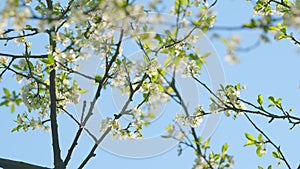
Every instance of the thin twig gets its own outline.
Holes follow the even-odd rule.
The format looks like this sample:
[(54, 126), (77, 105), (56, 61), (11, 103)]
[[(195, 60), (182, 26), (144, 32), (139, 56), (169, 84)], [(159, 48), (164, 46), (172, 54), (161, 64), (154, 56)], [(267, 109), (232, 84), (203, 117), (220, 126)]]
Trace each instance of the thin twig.
[(266, 138), (268, 143), (269, 143), (280, 153), (281, 157), (280, 159), (284, 162), (289, 169), (291, 169), (290, 165), (287, 161), (285, 157), (280, 148), (280, 146), (277, 146), (263, 131), (253, 122), (249, 116), (246, 113), (244, 114), (245, 116), (255, 129), (260, 133)]

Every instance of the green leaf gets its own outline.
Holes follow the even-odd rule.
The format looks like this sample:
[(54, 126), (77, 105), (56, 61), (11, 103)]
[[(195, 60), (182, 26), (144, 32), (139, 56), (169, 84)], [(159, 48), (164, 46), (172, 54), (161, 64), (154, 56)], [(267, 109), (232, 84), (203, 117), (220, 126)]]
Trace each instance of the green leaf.
[(269, 26), (268, 29), (271, 30), (278, 31), (279, 29), (275, 26)]
[(263, 169), (263, 167), (259, 166), (258, 165), (258, 169)]
[(85, 93), (89, 91), (86, 89), (80, 89), (79, 92), (80, 94), (84, 94)]
[(273, 96), (269, 96), (268, 98), (269, 102), (274, 103), (275, 105), (276, 101), (276, 98)]
[(261, 152), (262, 148), (261, 150), (261, 147), (257, 147), (256, 152), (256, 153), (258, 157), (262, 157), (263, 155)]
[(256, 141), (255, 137), (252, 135), (248, 133), (245, 133), (245, 137), (249, 140), (254, 141)]
[(281, 107), (282, 99), (280, 98), (277, 100), (274, 96), (270, 96), (268, 99), (271, 104), (272, 102), (272, 104), (268, 106), (270, 107), (274, 106)]
[(228, 144), (226, 142), (222, 147), (222, 154), (225, 154), (228, 148)]
[(169, 57), (165, 60), (164, 65), (165, 67), (169, 65), (170, 61), (172, 60), (171, 57)]
[(241, 84), (239, 82), (236, 86), (235, 84), (235, 89), (238, 90), (242, 89), (241, 88)]
[(165, 138), (171, 138), (171, 136), (169, 135), (163, 135), (160, 137)]
[(220, 159), (220, 154), (215, 154), (214, 157), (215, 162), (216, 161)]
[(269, 165), (267, 169), (272, 169), (272, 165)]
[(279, 152), (272, 152), (272, 156), (275, 158), (279, 158), (280, 160), (281, 157)]
[(260, 106), (261, 108), (263, 103), (263, 98), (261, 94), (259, 94), (257, 100), (257, 102)]
[(169, 131), (173, 129), (172, 125), (169, 124), (166, 128), (166, 131)]
[(187, 4), (188, 0), (180, 0), (180, 3), (183, 5)]
[(9, 101), (8, 100), (4, 100), (4, 101), (0, 103), (0, 106), (5, 106), (3, 105), (8, 106), (9, 105)]
[(281, 107), (282, 100), (283, 99), (279, 98), (276, 103), (276, 105), (277, 107)]
[(262, 135), (263, 134), (259, 134), (258, 136), (258, 140), (261, 142), (263, 142), (264, 141)]
[(34, 28), (30, 25), (26, 25), (26, 28), (30, 29)]
[(280, 34), (278, 37), (278, 40), (280, 40), (288, 37), (284, 34)]
[(164, 89), (162, 85), (160, 84), (157, 85), (160, 92), (164, 92)]
[(95, 78), (95, 83), (99, 83), (101, 80), (101, 76), (97, 74), (93, 77)]
[(209, 147), (210, 142), (210, 138), (208, 139), (204, 142), (203, 148), (205, 149), (208, 149)]
[(15, 111), (15, 106), (16, 105), (12, 104), (10, 110), (11, 114), (12, 113)]
[(256, 142), (252, 140), (248, 140), (244, 145), (245, 146), (254, 145)]
[(144, 92), (143, 97), (146, 103), (147, 101), (148, 103), (149, 97), (149, 93), (145, 93)]
[(49, 54), (48, 57), (48, 65), (46, 66), (53, 66), (55, 63), (54, 56)]
[(158, 78), (159, 76), (160, 75), (156, 72), (154, 76), (151, 77), (151, 82), (155, 82)]
[(11, 65), (18, 70), (22, 70), (22, 68), (18, 67), (20, 66), (16, 64)]
[[(212, 54), (209, 52), (207, 52), (205, 53), (200, 57), (204, 59), (205, 59), (206, 58)], [(203, 64), (205, 61), (206, 60), (204, 60)]]
[(17, 98), (15, 101), (15, 102), (18, 106), (24, 101), (20, 98)]
[(8, 99), (10, 97), (10, 93), (8, 89), (7, 88), (3, 88), (4, 93)]
[(19, 125), (17, 126), (10, 131), (12, 132), (19, 131), (22, 127), (22, 125)]
[(181, 58), (179, 57), (175, 57), (174, 60), (174, 65), (177, 66), (179, 65)]

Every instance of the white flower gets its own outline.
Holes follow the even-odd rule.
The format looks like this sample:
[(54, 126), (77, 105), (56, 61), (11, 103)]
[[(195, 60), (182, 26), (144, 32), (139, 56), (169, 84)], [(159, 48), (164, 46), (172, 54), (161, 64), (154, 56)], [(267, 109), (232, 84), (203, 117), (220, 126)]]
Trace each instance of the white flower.
[(50, 132), (51, 128), (49, 126), (45, 126), (44, 128), (44, 132)]
[(100, 131), (103, 132), (109, 127), (111, 126), (112, 120), (112, 119), (108, 117), (109, 118), (107, 118), (103, 120), (102, 120), (100, 128)]
[(0, 64), (5, 65), (7, 62), (7, 57), (0, 57)]
[[(201, 112), (197, 111), (196, 111), (193, 116), (191, 116), (187, 117), (187, 120), (190, 126), (194, 128), (199, 126), (203, 119)], [(198, 110), (197, 108), (196, 110)]]
[(29, 8), (25, 8), (24, 10), (19, 10), (21, 11), (16, 12), (16, 16), (15, 17), (14, 16), (12, 20), (14, 24), (14, 29), (17, 30), (21, 30), (24, 26), (26, 19), (29, 18), (30, 14), (30, 12)]
[(142, 115), (143, 114), (141, 110), (136, 107), (135, 106), (132, 110), (132, 114), (137, 117)]
[(30, 88), (30, 86), (29, 85), (25, 85), (25, 87), (24, 85), (20, 92), (22, 97), (23, 102), (27, 108), (30, 108), (31, 106), (28, 100), (28, 95)]
[(184, 126), (186, 126), (186, 116), (183, 114), (176, 114), (175, 118), (175, 122), (182, 122), (180, 123)]
[(219, 107), (215, 102), (212, 102), (209, 106), (209, 108), (212, 113), (216, 113), (218, 111)]
[(22, 78), (24, 78), (20, 75), (17, 74), (15, 75), (14, 76), (19, 84), (20, 83), (22, 82)]
[(19, 62), (19, 67), (22, 68), (26, 66), (26, 64), (27, 64), (25, 59), (20, 59)]
[(25, 0), (25, 5), (29, 6), (31, 4), (32, 0)]
[(237, 59), (235, 55), (226, 55), (224, 58), (225, 61), (231, 64), (238, 64), (240, 61)]
[(72, 97), (69, 97), (70, 101), (75, 104), (78, 104), (80, 100), (80, 94), (78, 93), (74, 93), (70, 95)]
[(177, 132), (174, 134), (174, 138), (179, 141), (184, 139), (185, 138), (185, 134), (182, 132)]

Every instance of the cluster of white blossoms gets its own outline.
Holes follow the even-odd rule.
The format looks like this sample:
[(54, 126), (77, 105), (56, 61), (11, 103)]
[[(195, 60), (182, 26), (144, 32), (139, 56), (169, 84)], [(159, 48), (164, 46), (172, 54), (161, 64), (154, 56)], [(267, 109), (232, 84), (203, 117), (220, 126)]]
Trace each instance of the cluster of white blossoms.
[[(26, 70), (30, 73), (35, 76), (42, 77), (44, 75), (42, 71), (43, 69), (43, 64), (37, 61), (33, 66), (27, 65), (30, 64), (28, 59), (28, 63), (25, 59), (20, 59), (17, 66), (19, 67), (17, 68), (23, 71)], [(23, 76), (19, 74), (15, 74), (14, 76), (18, 83), (21, 83), (23, 78), (24, 78)], [(28, 68), (28, 67), (30, 67), (30, 72)]]
[(115, 65), (111, 71), (113, 72), (114, 76), (114, 77), (111, 82), (111, 84), (113, 87), (117, 87), (121, 89), (126, 87), (125, 86), (125, 85), (128, 86), (130, 82), (128, 82), (128, 75), (130, 75), (131, 69), (131, 64), (127, 62), (127, 63), (123, 61), (120, 65)]
[(18, 126), (11, 131), (17, 131), (22, 128), (26, 133), (30, 127), (33, 130), (43, 128), (44, 128), (45, 133), (50, 131), (50, 127), (43, 124), (42, 118), (40, 117), (39, 117), (36, 119), (32, 117), (33, 118), (29, 118), (27, 113), (23, 113), (22, 115), (20, 114), (17, 115), (17, 120), (14, 122), (16, 122)]
[[(220, 158), (220, 154), (214, 154), (212, 151), (209, 155), (209, 165), (207, 161), (203, 158), (205, 157), (199, 156), (194, 160), (195, 164), (193, 165), (192, 169), (205, 169), (212, 168), (209, 166), (213, 166), (214, 167), (216, 165), (223, 169), (228, 168), (232, 168), (234, 164), (233, 157), (234, 156), (230, 156), (226, 154), (225, 155), (225, 161), (218, 159)], [(219, 162), (220, 160), (222, 164), (218, 164)], [(214, 158), (216, 159), (213, 159)]]
[(17, 7), (19, 3), (19, 1), (6, 1), (6, 8), (1, 11), (0, 14), (0, 21), (1, 19), (0, 26), (0, 37), (3, 37), (3, 33), (8, 24), (8, 18), (11, 16), (15, 15), (17, 10)]
[(28, 83), (21, 88), (20, 92), (22, 99), (23, 102), (27, 108), (28, 112), (30, 112), (34, 111), (38, 113), (38, 117), (36, 118), (29, 118), (27, 113), (23, 113), (22, 115), (18, 114), (16, 122), (18, 126), (12, 130), (18, 130), (22, 128), (25, 132), (26, 131), (30, 128), (34, 129), (38, 129), (43, 127), (45, 132), (49, 131), (50, 128), (42, 123), (44, 119), (49, 118), (49, 113), (50, 99), (47, 94), (37, 93), (40, 91), (35, 83), (30, 83), (28, 80)]
[[(141, 118), (138, 118), (138, 116), (144, 114), (139, 110), (135, 108), (136, 109), (131, 111), (136, 115), (131, 116), (133, 117), (130, 123), (125, 125), (123, 124), (122, 124), (121, 120), (117, 119), (113, 119), (109, 117), (105, 118), (107, 119), (102, 120), (100, 128), (100, 132), (102, 132), (102, 133), (109, 129), (111, 129), (112, 134), (113, 138), (118, 140), (129, 139), (134, 139), (142, 137), (141, 131), (142, 127), (145, 123), (144, 122)], [(121, 126), (126, 126), (125, 128)], [(139, 111), (138, 113), (135, 111)]]
[[(218, 97), (215, 99), (211, 98), (211, 104), (209, 105), (210, 109), (211, 112), (214, 113), (225, 110), (225, 114), (226, 116), (230, 116), (230, 112), (234, 111), (235, 112), (239, 114), (242, 113), (242, 110), (246, 110), (246, 107), (244, 103), (243, 103), (239, 100), (240, 92), (241, 90), (245, 90), (247, 88), (244, 86), (241, 87), (239, 83), (238, 85), (232, 86), (233, 85), (228, 85), (225, 87), (224, 88), (221, 84), (221, 89), (218, 91), (216, 95)], [(227, 108), (230, 107), (232, 108)]]
[(196, 66), (196, 61), (194, 60), (192, 60), (188, 62), (183, 62), (187, 65), (186, 66), (183, 71), (182, 73), (182, 77), (189, 77), (197, 75), (200, 75), (200, 71), (201, 69), (197, 64)]
[(66, 106), (66, 104), (77, 104), (79, 103), (81, 94), (83, 91), (79, 86), (79, 85), (74, 79), (71, 84), (70, 81), (67, 79), (58, 79), (56, 82), (57, 87), (58, 85), (57, 89), (56, 87), (57, 99), (62, 101), (58, 102), (59, 105), (65, 108)]
[(225, 40), (224, 42), (227, 47), (227, 54), (224, 59), (226, 61), (232, 64), (236, 64), (240, 62), (239, 61), (237, 57), (236, 56), (236, 48), (239, 43), (240, 43), (241, 37), (237, 35), (233, 35), (233, 37), (232, 35), (228, 41), (224, 39)]
[[(12, 21), (14, 29), (16, 30), (20, 30), (25, 27), (26, 21), (30, 16), (30, 9), (28, 8), (18, 8), (20, 2), (15, 0), (9, 0), (7, 1), (6, 2), (6, 8), (3, 9), (0, 13), (0, 21), (1, 19), (0, 26), (0, 31), (6, 30), (2, 28), (4, 28), (8, 25), (9, 21), (8, 17), (9, 18), (12, 17)], [(0, 32), (1, 35), (4, 32)]]
[(153, 58), (151, 59), (146, 63), (145, 72), (150, 78), (156, 78), (156, 80), (158, 75), (159, 77), (158, 69), (161, 68), (161, 65), (157, 62), (157, 58)]
[(25, 9), (16, 11), (15, 15), (14, 16), (12, 21), (14, 25), (14, 29), (16, 30), (20, 30), (24, 28), (26, 20), (30, 17), (30, 9), (26, 8)]
[(203, 106), (199, 105), (195, 110), (193, 114), (193, 115), (186, 116), (185, 114), (176, 114), (175, 118), (175, 122), (176, 122), (184, 126), (188, 125), (187, 124), (191, 127), (194, 128), (199, 126), (203, 120), (203, 115), (204, 109), (203, 111)]
[(192, 169), (203, 169), (208, 168), (208, 165), (204, 158), (201, 156), (200, 156), (194, 160), (195, 164), (193, 165)]
[(160, 84), (149, 82), (144, 82), (141, 89), (141, 92), (145, 94), (148, 94), (148, 103), (154, 106), (154, 105), (158, 105), (157, 104), (169, 101), (169, 96), (163, 92), (161, 91)]
[(34, 110), (40, 109), (40, 110), (43, 114), (48, 112), (48, 111), (50, 104), (50, 100), (49, 95), (40, 95), (40, 94), (37, 87), (35, 83), (28, 83), (22, 87), (20, 91), (21, 96), (24, 104), (25, 104), (28, 109), (29, 113), (30, 112)]
[(296, 0), (293, 6), (291, 7), (289, 11), (284, 13), (283, 16), (284, 22), (287, 26), (291, 26), (296, 29), (300, 27), (300, 0)]

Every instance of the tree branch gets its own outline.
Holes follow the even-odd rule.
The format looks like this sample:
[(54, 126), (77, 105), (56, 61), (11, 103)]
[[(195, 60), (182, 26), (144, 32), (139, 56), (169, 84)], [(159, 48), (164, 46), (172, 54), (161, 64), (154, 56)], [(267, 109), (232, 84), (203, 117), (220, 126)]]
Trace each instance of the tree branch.
[[(96, 156), (95, 152), (97, 148), (104, 139), (109, 133), (111, 131), (112, 127), (108, 127), (98, 140), (94, 143), (94, 145), (87, 156), (84, 160), (79, 167), (79, 169), (82, 169), (92, 157)], [(136, 87), (135, 89), (131, 90), (131, 92), (127, 100), (123, 106), (122, 109), (118, 115), (115, 115), (113, 120), (116, 120), (122, 117), (127, 111), (126, 111), (129, 105), (132, 101), (134, 94), (139, 90), (142, 85), (144, 81), (147, 77), (147, 74), (143, 74), (145, 75), (142, 78), (142, 79)], [(141, 102), (144, 103), (144, 102), (145, 101)]]
[(245, 116), (250, 123), (251, 123), (254, 128), (266, 138), (268, 143), (269, 143), (279, 152), (281, 157), (280, 159), (286, 164), (287, 168), (291, 169), (291, 168), (280, 148), (280, 146), (277, 146), (263, 131), (251, 120), (249, 116), (245, 113)]
[[(25, 58), (29, 56), (20, 55), (16, 55), (4, 53), (0, 53), (0, 57), (1, 56), (9, 57), (17, 59), (18, 58)], [(47, 58), (48, 56), (48, 54), (44, 54), (40, 55), (30, 55), (30, 58)]]
[(4, 169), (51, 169), (49, 168), (40, 166), (32, 164), (26, 163), (25, 162), (17, 161), (6, 159), (0, 158), (0, 167), (2, 167)]
[[(56, 100), (57, 102), (56, 95), (56, 73), (55, 66), (54, 64), (51, 68), (49, 79), (50, 83), (50, 88), (49, 86), (50, 92), (50, 111), (51, 127), (52, 141), (52, 145), (54, 160), (54, 165), (55, 169), (65, 169), (65, 165), (62, 160), (61, 156), (61, 152), (59, 142), (58, 130), (57, 115), (57, 107)], [(53, 40), (52, 33), (55, 29), (55, 27), (51, 27), (51, 28), (48, 33), (49, 35), (49, 42), (52, 47), (53, 51), (51, 52), (55, 52), (56, 42)], [(47, 4), (48, 8), (51, 13), (53, 12), (53, 4), (52, 0), (47, 0)]]
[(64, 168), (64, 164), (61, 158), (61, 152), (59, 144), (58, 128), (57, 119), (57, 115), (56, 108), (57, 110), (56, 103), (56, 87), (55, 80), (56, 72), (54, 68), (53, 68), (50, 73), (49, 82), (50, 80), (50, 102), (51, 100), (50, 107), (50, 111), (51, 127), (52, 139), (52, 143), (54, 159), (54, 163), (55, 169), (62, 169)]
[(121, 30), (121, 32), (119, 40), (116, 51), (114, 55), (106, 67), (104, 76), (100, 81), (97, 90), (93, 99), (91, 103), (87, 114), (81, 122), (82, 123), (80, 128), (79, 128), (73, 141), (70, 148), (69, 147), (68, 153), (64, 161), (65, 165), (67, 165), (71, 158), (73, 152), (78, 143), (78, 141), (82, 133), (85, 126), (89, 119), (93, 114), (94, 107), (96, 103), (100, 96), (101, 91), (104, 86), (107, 82), (108, 81), (110, 68), (111, 68), (116, 59), (119, 54), (122, 41), (123, 37), (123, 30)]

